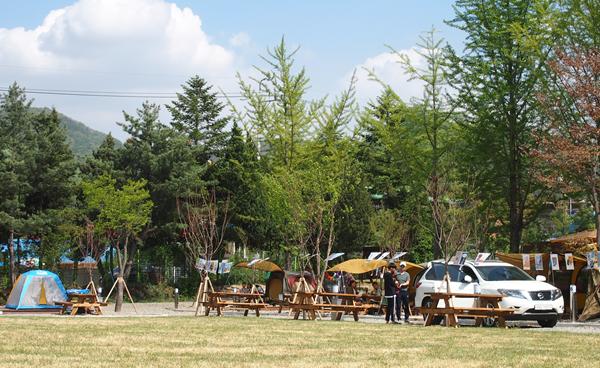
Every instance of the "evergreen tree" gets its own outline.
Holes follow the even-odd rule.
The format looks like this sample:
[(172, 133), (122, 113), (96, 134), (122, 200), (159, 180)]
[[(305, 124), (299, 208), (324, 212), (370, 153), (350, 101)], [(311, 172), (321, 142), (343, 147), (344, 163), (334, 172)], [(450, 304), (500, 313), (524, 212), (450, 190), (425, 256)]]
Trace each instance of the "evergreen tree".
[(260, 186), (260, 169), (257, 150), (250, 136), (245, 137), (235, 121), (224, 151), (224, 159), (218, 162), (219, 170), (218, 176), (219, 186), (223, 196), (229, 196), (230, 202), (231, 224), (235, 230), (235, 234), (229, 234), (243, 243), (248, 245), (261, 247), (265, 242), (264, 228), (266, 224), (264, 203), (262, 201)]
[(41, 213), (50, 209), (59, 209), (71, 204), (73, 191), (73, 181), (75, 173), (75, 165), (74, 156), (70, 148), (65, 130), (62, 126), (56, 109), (53, 109), (49, 112), (42, 112), (33, 119), (33, 126), (36, 136), (35, 143), (36, 147), (34, 156), (31, 165), (28, 170), (28, 180), (31, 186), (31, 190), (26, 199), (26, 209), (29, 214)]
[(172, 116), (171, 125), (174, 129), (187, 137), (193, 145), (199, 148), (199, 163), (204, 164), (213, 156), (220, 158), (227, 136), (225, 128), (230, 118), (223, 116), (224, 105), (218, 101), (217, 93), (212, 91), (212, 86), (198, 76), (193, 76), (182, 87), (184, 93), (177, 93), (177, 99), (166, 107)]
[[(180, 223), (176, 205), (177, 198), (184, 197), (203, 188), (204, 184), (201, 178), (206, 169), (206, 164), (200, 164), (196, 161), (195, 148), (184, 135), (165, 125), (159, 119), (159, 107), (154, 104), (145, 102), (135, 115), (124, 113), (124, 122), (120, 124), (126, 133), (130, 135), (119, 155), (119, 161), (117, 166), (128, 180), (145, 180), (152, 200), (155, 206), (153, 206), (149, 231), (144, 232), (142, 238), (150, 249), (155, 246), (171, 246), (179, 240)], [(111, 150), (105, 150), (104, 154), (110, 154)]]
[(26, 212), (25, 199), (31, 188), (27, 179), (30, 166), (35, 149), (35, 136), (32, 126), (30, 109), (31, 101), (27, 100), (24, 90), (15, 83), (11, 85), (8, 91), (0, 97), (0, 229), (2, 236), (2, 241), (8, 243), (9, 257), (9, 268), (11, 284), (15, 281), (18, 274), (18, 270), (15, 264), (15, 250), (13, 246), (13, 238), (26, 227)]
[(396, 129), (399, 125), (405, 123), (408, 108), (391, 88), (386, 87), (375, 101), (369, 102), (359, 121), (360, 127), (360, 135), (359, 150), (357, 154), (358, 160), (361, 164), (361, 170), (365, 175), (369, 193), (379, 201), (387, 208), (400, 208), (406, 196), (405, 188), (406, 180), (402, 170), (406, 165), (396, 161), (396, 156), (391, 151), (385, 141), (387, 134), (384, 132)]
[(90, 178), (101, 176), (103, 173), (115, 178), (123, 176), (117, 173), (118, 169), (118, 164), (120, 161), (120, 155), (122, 151), (117, 147), (116, 142), (111, 133), (109, 133), (97, 149), (93, 152), (91, 156), (86, 157), (85, 162), (81, 164), (80, 171), (86, 176)]

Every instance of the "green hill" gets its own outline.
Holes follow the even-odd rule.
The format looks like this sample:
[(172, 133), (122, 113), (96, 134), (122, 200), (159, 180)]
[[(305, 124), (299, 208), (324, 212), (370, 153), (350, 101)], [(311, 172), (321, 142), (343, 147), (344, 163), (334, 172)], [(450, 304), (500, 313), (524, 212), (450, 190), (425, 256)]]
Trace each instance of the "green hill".
[[(70, 144), (75, 156), (80, 157), (88, 155), (98, 148), (105, 138), (106, 134), (95, 130), (87, 126), (83, 123), (75, 120), (59, 112), (60, 119), (66, 129)], [(34, 108), (34, 110), (39, 111), (45, 110), (42, 108)], [(117, 140), (119, 147), (122, 143)]]

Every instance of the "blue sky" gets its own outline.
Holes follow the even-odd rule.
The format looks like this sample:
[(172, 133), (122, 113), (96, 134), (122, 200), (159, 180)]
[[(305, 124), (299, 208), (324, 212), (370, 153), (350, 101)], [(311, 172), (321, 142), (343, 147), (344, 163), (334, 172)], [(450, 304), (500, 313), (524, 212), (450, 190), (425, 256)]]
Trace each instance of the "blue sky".
[[(115, 0), (45, 1), (20, 0), (16, 1), (1, 1), (0, 26), (0, 55), (0, 87), (15, 80), (29, 88), (146, 91), (175, 91), (190, 73), (199, 73), (226, 91), (235, 91), (235, 72), (246, 73), (253, 64), (261, 64), (258, 54), (263, 54), (266, 48), (275, 44), (284, 35), (289, 44), (302, 46), (296, 61), (306, 67), (312, 82), (311, 94), (318, 96), (338, 93), (354, 69), (365, 66), (374, 68), (394, 80), (395, 87), (406, 90), (406, 97), (416, 93), (415, 86), (406, 85), (387, 56), (386, 43), (401, 51), (414, 48), (420, 34), (434, 26), (447, 41), (460, 48), (462, 35), (443, 23), (453, 15), (452, 0), (307, 1), (194, 1), (130, 0), (121, 3), (133, 8), (131, 18), (121, 14), (121, 19), (111, 16), (119, 6)], [(36, 104), (51, 105), (101, 131), (111, 131), (122, 137), (114, 122), (119, 120), (123, 109), (130, 111), (142, 101), (103, 101), (72, 97), (54, 97), (37, 95)], [(164, 18), (164, 23), (157, 21), (157, 26), (178, 23), (183, 31), (201, 29), (195, 36), (184, 39), (177, 34), (155, 43), (146, 30), (153, 30), (153, 20)], [(360, 101), (364, 102), (376, 94), (377, 86), (370, 86), (364, 81), (358, 84)], [(64, 9), (45, 29), (38, 28), (52, 10)], [(184, 42), (196, 42), (203, 45), (188, 54)], [(171, 50), (171, 60), (161, 60), (160, 47)], [(141, 78), (135, 71), (147, 72), (153, 78)], [(113, 12), (102, 18), (102, 10), (111, 8)], [(147, 9), (148, 17), (136, 17)], [(17, 32), (21, 26), (30, 32)], [(156, 28), (156, 35), (167, 34)], [(97, 73), (95, 78), (90, 76), (86, 71)], [(203, 57), (201, 53), (210, 53), (210, 57)], [(74, 4), (70, 11), (64, 8)], [(184, 12), (188, 7), (193, 14)]]

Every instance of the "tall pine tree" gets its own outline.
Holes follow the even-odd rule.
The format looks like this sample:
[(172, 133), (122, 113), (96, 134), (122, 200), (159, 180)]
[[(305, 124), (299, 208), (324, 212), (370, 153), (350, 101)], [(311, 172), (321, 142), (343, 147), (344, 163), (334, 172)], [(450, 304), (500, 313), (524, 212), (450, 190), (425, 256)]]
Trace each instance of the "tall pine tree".
[(171, 125), (175, 130), (187, 136), (193, 146), (200, 148), (198, 158), (200, 163), (205, 163), (214, 156), (220, 158), (223, 149), (227, 138), (226, 126), (229, 120), (223, 113), (224, 106), (218, 99), (217, 92), (213, 92), (211, 85), (198, 76), (193, 76), (182, 87), (184, 93), (177, 93), (177, 99), (167, 106), (172, 118)]

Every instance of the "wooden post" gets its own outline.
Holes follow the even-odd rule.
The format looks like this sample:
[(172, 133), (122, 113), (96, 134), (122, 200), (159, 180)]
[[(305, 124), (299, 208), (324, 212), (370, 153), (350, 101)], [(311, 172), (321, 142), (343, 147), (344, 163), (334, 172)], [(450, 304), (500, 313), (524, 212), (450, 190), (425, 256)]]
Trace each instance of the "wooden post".
[(119, 282), (122, 282), (124, 287), (136, 313), (137, 314), (138, 312), (132, 297), (130, 293), (126, 283), (123, 277), (119, 276), (115, 281), (108, 294), (105, 300), (109, 300), (109, 298), (115, 288)]

